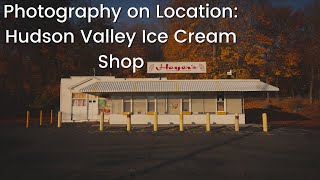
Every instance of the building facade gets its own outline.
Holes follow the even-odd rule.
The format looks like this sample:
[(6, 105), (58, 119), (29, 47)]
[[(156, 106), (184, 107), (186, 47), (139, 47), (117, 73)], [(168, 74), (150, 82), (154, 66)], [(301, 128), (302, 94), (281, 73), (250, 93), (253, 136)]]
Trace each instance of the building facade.
[(179, 124), (179, 119), (180, 113), (184, 113), (184, 124), (205, 124), (206, 120), (206, 114), (210, 113), (211, 122), (215, 124), (233, 124), (235, 113), (239, 114), (240, 124), (245, 124), (244, 99), (242, 94), (246, 92), (269, 91), (280, 91), (275, 87), (258, 80), (238, 80), (234, 79), (212, 80), (169, 80), (165, 78), (140, 78), (134, 79), (116, 78), (112, 76), (73, 76), (73, 77), (61, 79), (60, 106), (63, 122), (73, 122), (96, 121), (99, 119), (99, 114), (103, 112), (105, 115), (105, 122), (112, 124), (126, 124), (127, 114), (131, 114), (132, 124), (152, 124), (154, 111), (158, 113), (158, 124)]

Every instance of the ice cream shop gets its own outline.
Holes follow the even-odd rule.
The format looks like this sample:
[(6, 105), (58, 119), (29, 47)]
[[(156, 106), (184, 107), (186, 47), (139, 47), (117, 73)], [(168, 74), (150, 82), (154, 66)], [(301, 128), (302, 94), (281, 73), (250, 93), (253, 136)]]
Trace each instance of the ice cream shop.
[(62, 122), (69, 122), (97, 121), (101, 112), (105, 113), (105, 122), (112, 124), (126, 124), (127, 114), (131, 114), (132, 124), (153, 124), (153, 115), (156, 111), (158, 115), (158, 124), (179, 124), (179, 115), (183, 112), (185, 124), (205, 124), (206, 114), (210, 114), (211, 123), (218, 124), (234, 124), (234, 115), (238, 112), (240, 124), (245, 124), (244, 100), (243, 95), (247, 92), (258, 92), (279, 91), (278, 88), (255, 79), (221, 79), (215, 80), (211, 79), (201, 80), (169, 80), (165, 78), (117, 78), (113, 76), (74, 76), (61, 79), (60, 100), (60, 110), (62, 113)]

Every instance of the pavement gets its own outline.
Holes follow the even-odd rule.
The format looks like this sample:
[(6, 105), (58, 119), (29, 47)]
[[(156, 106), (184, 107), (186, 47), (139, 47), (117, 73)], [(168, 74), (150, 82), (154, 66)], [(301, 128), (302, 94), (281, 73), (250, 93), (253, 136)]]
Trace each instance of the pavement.
[(174, 125), (160, 126), (158, 132), (152, 132), (152, 126), (133, 126), (132, 132), (126, 132), (125, 126), (107, 126), (103, 132), (98, 131), (98, 124), (80, 123), (63, 124), (62, 128), (52, 127), (45, 125), (41, 128), (35, 125), (26, 130), (23, 126), (9, 127), (0, 127), (0, 170), (1, 168), (0, 179), (108, 179), (157, 179), (161, 180), (178, 179), (270, 179), (296, 179), (311, 180), (320, 179), (320, 128), (312, 128), (285, 126), (271, 126), (269, 133), (263, 133), (260, 125), (248, 125), (240, 127), (240, 132), (234, 132), (234, 126), (213, 126), (211, 132), (205, 132), (205, 127), (196, 125), (186, 126), (184, 132), (179, 132), (179, 127)]

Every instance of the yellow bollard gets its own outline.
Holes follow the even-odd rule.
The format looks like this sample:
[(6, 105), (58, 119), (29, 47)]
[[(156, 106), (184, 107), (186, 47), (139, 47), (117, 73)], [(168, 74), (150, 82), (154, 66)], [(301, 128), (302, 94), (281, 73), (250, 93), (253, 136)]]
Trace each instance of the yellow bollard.
[(42, 110), (40, 110), (40, 115), (39, 126), (42, 127), (42, 119), (43, 113), (42, 115)]
[(154, 132), (157, 132), (158, 130), (158, 113), (156, 112), (154, 112)]
[(237, 112), (235, 115), (235, 131), (238, 132), (239, 132), (239, 115)]
[(29, 125), (30, 113), (31, 112), (27, 111), (26, 120), (26, 128), (29, 128)]
[(263, 130), (264, 132), (268, 132), (268, 126), (267, 117), (267, 113), (263, 113), (262, 115), (263, 123)]
[(50, 126), (54, 125), (53, 124), (53, 110), (51, 110), (50, 113)]
[(209, 132), (211, 131), (210, 122), (210, 115), (208, 112), (206, 115), (206, 131)]
[(62, 113), (60, 110), (58, 113), (58, 123), (57, 127), (60, 128), (61, 128), (62, 122)]
[(180, 116), (180, 132), (184, 131), (183, 120), (183, 114), (181, 111)]
[(104, 114), (102, 111), (100, 114), (100, 131), (103, 131), (104, 129)]
[(131, 113), (128, 113), (127, 116), (127, 132), (130, 132), (131, 130)]

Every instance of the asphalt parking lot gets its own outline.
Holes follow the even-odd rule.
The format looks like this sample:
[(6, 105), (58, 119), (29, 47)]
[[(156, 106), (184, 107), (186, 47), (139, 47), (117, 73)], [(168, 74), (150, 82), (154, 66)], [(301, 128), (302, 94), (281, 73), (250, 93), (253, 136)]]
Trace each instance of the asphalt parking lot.
[(44, 126), (43, 128), (33, 127), (26, 129), (22, 127), (0, 127), (1, 156), (0, 165), (1, 170), (0, 179), (305, 179), (318, 179), (320, 175), (320, 128), (311, 128), (280, 126), (271, 126), (269, 133), (263, 133), (259, 125), (250, 125), (242, 126), (239, 132), (234, 132), (233, 126), (214, 126), (211, 132), (205, 132), (205, 126), (187, 126), (184, 132), (179, 132), (179, 126), (160, 126), (157, 133), (152, 132), (152, 126), (133, 126), (132, 132), (126, 132), (125, 126), (109, 126), (102, 132), (98, 131), (98, 124), (64, 124), (62, 128)]

